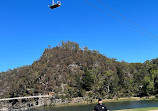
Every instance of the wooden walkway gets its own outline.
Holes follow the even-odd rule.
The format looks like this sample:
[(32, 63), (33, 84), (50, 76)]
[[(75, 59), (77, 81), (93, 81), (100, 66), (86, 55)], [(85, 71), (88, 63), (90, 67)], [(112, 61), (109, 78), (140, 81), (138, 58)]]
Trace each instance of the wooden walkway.
[(21, 97), (9, 98), (0, 99), (0, 101), (4, 101), (15, 100), (27, 99), (38, 98), (48, 98), (52, 96), (48, 95), (40, 95), (38, 96), (33, 96)]

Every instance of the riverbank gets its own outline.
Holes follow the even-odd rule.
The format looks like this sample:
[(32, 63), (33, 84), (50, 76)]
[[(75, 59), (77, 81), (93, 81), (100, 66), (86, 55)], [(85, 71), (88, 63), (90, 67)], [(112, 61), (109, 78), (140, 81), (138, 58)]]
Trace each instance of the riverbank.
[[(93, 101), (89, 103), (90, 102), (82, 102), (74, 103), (62, 104), (56, 105), (54, 106), (53, 104), (44, 108), (41, 109), (46, 109), (51, 110), (49, 109), (56, 111), (62, 111), (64, 109), (66, 111), (74, 110), (75, 108), (75, 111), (79, 111), (81, 110), (83, 111), (92, 110), (95, 104), (97, 104), (97, 100), (93, 100)], [(103, 101), (105, 104), (106, 105), (111, 109), (117, 109), (119, 108), (114, 108), (114, 106), (117, 106), (119, 104), (124, 104), (120, 107), (123, 107), (120, 109), (125, 109), (129, 108), (128, 103), (132, 104), (131, 103), (131, 101), (133, 106), (133, 103), (136, 105), (143, 101), (146, 101), (145, 103), (145, 105), (147, 101), (153, 101), (157, 100), (154, 98), (156, 97), (151, 96), (153, 97), (145, 98), (133, 97), (129, 98), (125, 98), (111, 99), (104, 99)], [(156, 106), (149, 106), (152, 107), (158, 107)], [(143, 109), (143, 110), (140, 111), (147, 111)], [(127, 104), (127, 107), (124, 107), (124, 105), (126, 106)], [(41, 110), (39, 111), (43, 111), (45, 110)], [(121, 111), (125, 111), (127, 110), (123, 110)], [(134, 111), (138, 111), (140, 110), (136, 110)], [(133, 108), (135, 107), (130, 107)], [(129, 110), (132, 111), (134, 110)], [(153, 110), (152, 108), (151, 110)], [(110, 105), (111, 104), (113, 105)]]
[(149, 108), (142, 108), (134, 109), (130, 109), (118, 110), (113, 110), (116, 111), (158, 111), (158, 107), (151, 107)]
[[(138, 101), (140, 100), (136, 101), (135, 100), (133, 101), (129, 101), (113, 102), (105, 102), (105, 104), (110, 111), (158, 111), (158, 101), (156, 100), (142, 100)], [(94, 107), (97, 104), (84, 104), (82, 105), (73, 105), (61, 106), (53, 107), (55, 106), (48, 108), (50, 107), (44, 108), (38, 111), (64, 111), (62, 110), (67, 111), (92, 111)], [(139, 108), (141, 109), (138, 109)]]
[[(152, 97), (143, 97), (145, 98), (135, 97), (124, 98), (110, 99), (103, 99), (103, 101), (104, 103), (109, 102), (119, 102), (130, 101), (134, 101), (147, 100), (145, 101), (151, 100), (158, 100), (158, 99), (155, 98), (157, 97), (153, 96), (150, 96)], [(73, 106), (77, 106), (91, 104), (95, 104), (99, 101), (97, 99), (95, 100), (93, 100), (89, 102), (90, 101), (80, 102), (73, 103), (71, 102), (66, 104), (62, 104), (56, 105), (53, 107), (58, 107)]]

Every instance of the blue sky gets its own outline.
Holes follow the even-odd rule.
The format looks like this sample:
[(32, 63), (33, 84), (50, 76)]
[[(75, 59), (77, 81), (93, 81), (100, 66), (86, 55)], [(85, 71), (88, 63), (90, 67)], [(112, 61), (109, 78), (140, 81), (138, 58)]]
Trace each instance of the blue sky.
[[(156, 58), (158, 57), (158, 41), (152, 39), (144, 35), (138, 31), (131, 28), (120, 22), (108, 15), (93, 7), (82, 0), (61, 0), (62, 6), (54, 10), (50, 10), (47, 4), (51, 4), (51, 0), (1, 0), (0, 3), (0, 72), (4, 71), (25, 65), (30, 65), (41, 56), (44, 50), (50, 45), (55, 46), (63, 40), (65, 41), (70, 40), (79, 43), (81, 47), (87, 46), (92, 50), (97, 50), (106, 56), (111, 58), (115, 58), (119, 61), (123, 60), (127, 62), (143, 62), (146, 60)], [(101, 0), (101, 1), (120, 13), (141, 26), (157, 35), (158, 35), (158, 13), (157, 15), (158, 9), (158, 0)], [(123, 19), (113, 12), (111, 11), (95, 0), (87, 0), (98, 7), (123, 21), (123, 22), (127, 23), (129, 22)]]

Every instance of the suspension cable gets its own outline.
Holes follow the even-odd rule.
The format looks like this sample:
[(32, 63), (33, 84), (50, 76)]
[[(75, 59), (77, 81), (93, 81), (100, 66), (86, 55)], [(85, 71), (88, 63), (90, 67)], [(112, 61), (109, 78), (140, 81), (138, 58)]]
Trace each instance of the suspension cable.
[(96, 0), (99, 2), (109, 9), (122, 17), (128, 21), (132, 24), (139, 28), (145, 32), (152, 35), (154, 37), (158, 38), (158, 36), (149, 31), (143, 27), (134, 22), (123, 15), (117, 11), (110, 7), (105, 4), (99, 0)]
[(98, 7), (94, 5), (86, 0), (82, 0), (84, 1), (90, 5), (96, 8), (104, 13), (105, 13), (110, 16), (122, 23), (135, 30), (150, 38), (151, 39), (152, 39), (158, 42), (158, 39), (154, 38), (153, 37), (149, 35), (144, 32), (143, 32), (132, 26), (124, 22), (118, 18), (105, 11)]

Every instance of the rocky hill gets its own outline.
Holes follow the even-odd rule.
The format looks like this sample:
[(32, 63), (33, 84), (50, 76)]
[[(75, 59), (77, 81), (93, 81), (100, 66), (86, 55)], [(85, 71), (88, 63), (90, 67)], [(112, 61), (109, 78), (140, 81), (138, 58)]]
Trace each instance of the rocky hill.
[(51, 48), (50, 47), (45, 50), (39, 60), (35, 61), (32, 65), (20, 67), (9, 71), (0, 73), (0, 98), (11, 97), (45, 94), (52, 92), (58, 98), (66, 98), (83, 97), (88, 95), (89, 97), (96, 98), (100, 97), (105, 98), (121, 97), (138, 96), (143, 96), (156, 95), (158, 92), (158, 59), (148, 60), (143, 63), (128, 63), (123, 61), (119, 62), (114, 59), (108, 58), (98, 52), (94, 50), (92, 51), (87, 48), (81, 49), (77, 43), (72, 42), (68, 41), (69, 42), (62, 42), (61, 45)]

